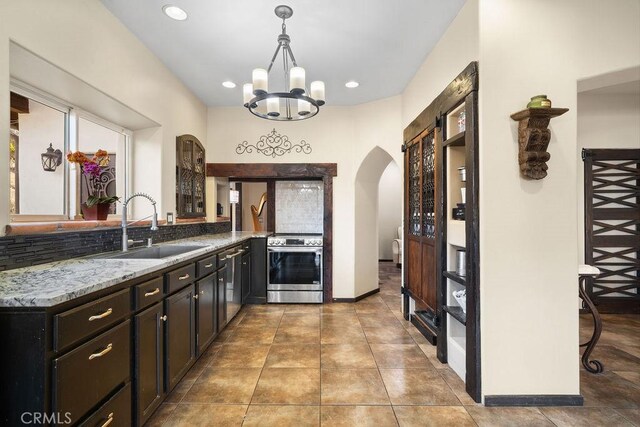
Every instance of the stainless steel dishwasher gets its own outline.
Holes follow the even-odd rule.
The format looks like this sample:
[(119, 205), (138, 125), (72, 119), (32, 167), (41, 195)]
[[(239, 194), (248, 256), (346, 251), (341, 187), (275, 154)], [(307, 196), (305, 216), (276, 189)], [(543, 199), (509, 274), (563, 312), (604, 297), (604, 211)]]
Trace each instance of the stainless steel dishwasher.
[(225, 298), (226, 302), (225, 307), (227, 324), (237, 314), (241, 307), (242, 298), (241, 279), (241, 256), (245, 251), (239, 246), (223, 252), (219, 256), (219, 260), (222, 265), (226, 265), (225, 290)]

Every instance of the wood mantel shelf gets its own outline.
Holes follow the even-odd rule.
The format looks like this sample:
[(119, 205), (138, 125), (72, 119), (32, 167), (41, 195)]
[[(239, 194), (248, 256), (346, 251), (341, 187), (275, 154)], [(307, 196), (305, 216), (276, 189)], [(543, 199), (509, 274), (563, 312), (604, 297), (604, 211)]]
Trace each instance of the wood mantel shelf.
[(511, 115), (512, 119), (519, 122), (518, 135), (519, 152), (518, 157), (521, 172), (525, 177), (533, 179), (541, 179), (547, 176), (547, 171), (548, 167), (546, 163), (551, 157), (547, 150), (551, 134), (548, 127), (551, 118), (559, 116), (567, 112), (568, 108), (528, 108)]

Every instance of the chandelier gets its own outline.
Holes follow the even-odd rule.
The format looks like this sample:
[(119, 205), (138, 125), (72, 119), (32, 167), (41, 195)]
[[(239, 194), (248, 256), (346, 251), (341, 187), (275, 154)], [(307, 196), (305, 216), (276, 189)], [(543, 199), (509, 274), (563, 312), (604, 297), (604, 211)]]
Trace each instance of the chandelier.
[[(252, 70), (252, 83), (243, 84), (243, 98), (244, 106), (253, 114), (261, 118), (272, 120), (285, 121), (303, 120), (315, 116), (319, 111), (319, 107), (325, 104), (325, 85), (323, 81), (312, 81), (308, 92), (305, 85), (305, 69), (298, 66), (290, 46), (290, 38), (286, 32), (286, 20), (292, 16), (293, 12), (291, 7), (284, 5), (280, 5), (275, 8), (275, 15), (282, 19), (282, 33), (277, 37), (278, 45), (267, 70), (260, 68)], [(280, 52), (282, 52), (282, 60), (284, 71), (284, 91), (280, 92), (269, 91), (269, 74)]]

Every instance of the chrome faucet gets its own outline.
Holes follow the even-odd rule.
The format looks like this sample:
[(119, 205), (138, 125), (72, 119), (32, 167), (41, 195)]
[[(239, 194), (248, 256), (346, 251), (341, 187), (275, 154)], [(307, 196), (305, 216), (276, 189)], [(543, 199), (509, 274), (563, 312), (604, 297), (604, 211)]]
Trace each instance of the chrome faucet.
[[(156, 202), (152, 197), (144, 193), (135, 193), (129, 197), (123, 202), (122, 209), (122, 251), (127, 252), (131, 244), (142, 242), (138, 241), (134, 242), (128, 238), (127, 228), (128, 226), (149, 218), (152, 216), (151, 231), (155, 231), (158, 230)], [(143, 197), (149, 200), (152, 204), (154, 210), (154, 214), (131, 222), (127, 222), (127, 208), (129, 201), (136, 197)], [(148, 238), (148, 246), (152, 246), (152, 238)]]

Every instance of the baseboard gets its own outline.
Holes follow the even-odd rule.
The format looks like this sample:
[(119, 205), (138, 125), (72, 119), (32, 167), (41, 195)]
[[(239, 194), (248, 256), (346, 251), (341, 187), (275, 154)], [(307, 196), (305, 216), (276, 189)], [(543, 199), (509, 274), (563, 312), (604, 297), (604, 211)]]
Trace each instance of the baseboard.
[(581, 395), (494, 395), (490, 396), (485, 396), (484, 401), (485, 406), (489, 407), (510, 406), (526, 406), (530, 407), (545, 406), (583, 406), (584, 400)]
[(333, 298), (333, 302), (345, 302), (352, 303), (357, 302), (363, 299), (380, 292), (380, 288), (375, 288), (377, 289), (372, 290), (354, 298)]

